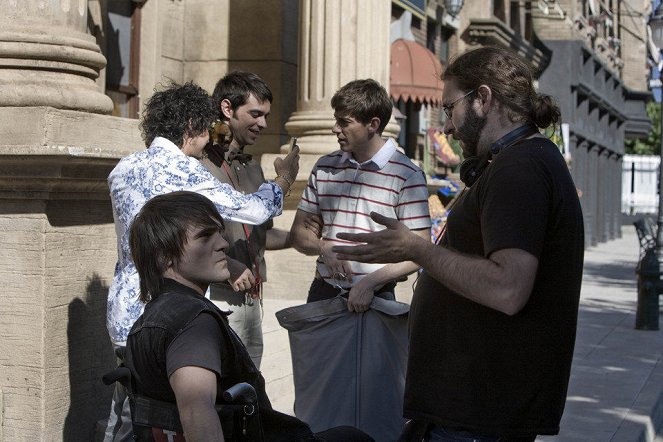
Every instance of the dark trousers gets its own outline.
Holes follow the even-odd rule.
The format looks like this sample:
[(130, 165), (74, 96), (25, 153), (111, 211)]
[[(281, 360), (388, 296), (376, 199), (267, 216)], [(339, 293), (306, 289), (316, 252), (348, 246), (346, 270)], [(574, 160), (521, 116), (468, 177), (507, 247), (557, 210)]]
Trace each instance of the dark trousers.
[(537, 436), (515, 437), (510, 437), (490, 436), (478, 435), (469, 431), (459, 430), (438, 426), (433, 426), (429, 431), (428, 438), (424, 439), (427, 441), (434, 442), (534, 442)]

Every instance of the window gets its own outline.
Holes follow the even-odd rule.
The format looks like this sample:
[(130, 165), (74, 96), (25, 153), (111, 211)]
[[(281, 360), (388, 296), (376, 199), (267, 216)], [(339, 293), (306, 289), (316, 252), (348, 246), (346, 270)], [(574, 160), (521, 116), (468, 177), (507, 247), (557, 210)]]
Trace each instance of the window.
[(493, 15), (499, 19), (503, 22), (506, 22), (506, 18), (504, 8), (504, 0), (494, 0), (493, 3)]
[(521, 30), (520, 9), (520, 5), (518, 1), (511, 1), (510, 6), (510, 14), (509, 25), (516, 35), (521, 35)]
[(450, 40), (454, 34), (455, 29), (442, 26), (440, 32), (440, 45), (439, 58), (443, 66), (446, 66), (448, 63), (450, 55)]
[(138, 77), (139, 55), (140, 17), (140, 8), (138, 4), (132, 1), (122, 0), (107, 0), (107, 16), (105, 26), (105, 55), (107, 59), (106, 74), (106, 93), (112, 100), (114, 104), (113, 116), (129, 118), (138, 118)]
[(428, 19), (427, 24), (427, 29), (426, 48), (432, 52), (432, 53), (436, 53), (436, 45), (437, 31), (438, 27), (437, 22)]

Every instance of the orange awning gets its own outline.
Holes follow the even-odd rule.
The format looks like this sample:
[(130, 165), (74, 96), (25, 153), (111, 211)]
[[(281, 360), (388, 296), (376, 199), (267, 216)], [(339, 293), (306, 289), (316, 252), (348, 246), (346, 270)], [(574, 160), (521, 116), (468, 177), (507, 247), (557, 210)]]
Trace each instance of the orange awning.
[(436, 55), (417, 42), (400, 39), (391, 44), (390, 95), (396, 102), (400, 99), (413, 101), (425, 104), (440, 105), (443, 87), (440, 77), (442, 71), (442, 66)]

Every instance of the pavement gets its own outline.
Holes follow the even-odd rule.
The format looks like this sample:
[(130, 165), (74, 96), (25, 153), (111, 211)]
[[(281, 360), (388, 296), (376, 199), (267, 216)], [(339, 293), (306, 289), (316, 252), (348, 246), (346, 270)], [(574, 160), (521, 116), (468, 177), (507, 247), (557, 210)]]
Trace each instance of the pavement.
[[(586, 249), (576, 345), (566, 405), (558, 436), (540, 436), (536, 441), (553, 442), (638, 442), (643, 441), (663, 442), (663, 437), (656, 432), (663, 430), (663, 332), (634, 330), (637, 294), (635, 269), (639, 255), (639, 243), (632, 225), (623, 225), (621, 238)], [(292, 381), (292, 369), (287, 332), (276, 322), (275, 311), (303, 303), (313, 274), (314, 258), (301, 256), (292, 250), (267, 252), (268, 268), (275, 282), (268, 282), (265, 287), (264, 316), (263, 326), (265, 343), (262, 371), (267, 381), (267, 391), (275, 409), (293, 414), (294, 389)], [(397, 292), (397, 299), (407, 303), (411, 298), (411, 283), (401, 283)], [(275, 276), (287, 270), (288, 279)]]

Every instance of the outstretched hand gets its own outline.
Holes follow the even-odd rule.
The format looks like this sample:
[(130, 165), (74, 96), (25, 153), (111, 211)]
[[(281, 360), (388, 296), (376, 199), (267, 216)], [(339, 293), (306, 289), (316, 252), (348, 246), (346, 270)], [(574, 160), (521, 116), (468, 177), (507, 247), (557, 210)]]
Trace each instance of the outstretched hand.
[(396, 219), (381, 215), (376, 212), (371, 212), (371, 218), (379, 224), (383, 225), (387, 228), (378, 232), (354, 234), (348, 233), (337, 233), (337, 238), (358, 243), (356, 246), (334, 246), (332, 250), (337, 253), (337, 259), (369, 263), (394, 263), (412, 260), (411, 243), (419, 238)]

